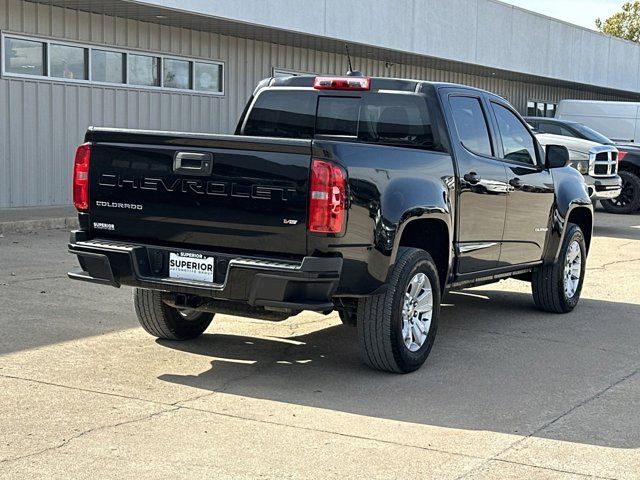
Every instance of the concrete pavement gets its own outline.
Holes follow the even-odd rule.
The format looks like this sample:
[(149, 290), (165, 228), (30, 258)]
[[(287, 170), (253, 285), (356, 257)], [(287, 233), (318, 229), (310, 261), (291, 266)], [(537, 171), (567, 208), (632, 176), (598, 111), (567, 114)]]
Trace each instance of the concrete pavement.
[(579, 307), (569, 315), (550, 315), (534, 310), (528, 285), (512, 280), (448, 295), (434, 349), (424, 368), (414, 374), (399, 376), (370, 371), (359, 362), (354, 329), (342, 326), (336, 315), (302, 314), (279, 324), (217, 315), (206, 335), (194, 341), (179, 343), (156, 341), (137, 326), (129, 291), (68, 281), (65, 273), (75, 262), (66, 252), (66, 232), (52, 231), (26, 235), (6, 234), (0, 241), (0, 326), (0, 478), (459, 478), (640, 478), (640, 216), (613, 216), (598, 211), (594, 243), (588, 264), (587, 281)]

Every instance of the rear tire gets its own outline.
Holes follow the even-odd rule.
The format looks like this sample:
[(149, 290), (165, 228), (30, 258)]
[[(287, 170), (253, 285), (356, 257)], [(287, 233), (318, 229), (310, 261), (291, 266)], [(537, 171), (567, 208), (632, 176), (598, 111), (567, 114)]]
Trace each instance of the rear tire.
[(357, 325), (360, 350), (366, 364), (374, 369), (397, 373), (407, 373), (419, 369), (427, 358), (433, 345), (437, 331), (441, 296), (438, 272), (435, 263), (428, 253), (420, 249), (403, 247), (399, 250), (395, 264), (390, 274), (386, 293), (361, 299), (358, 304)]
[(619, 196), (612, 200), (602, 200), (601, 203), (606, 212), (618, 214), (630, 214), (640, 209), (640, 177), (632, 172), (623, 170), (618, 172), (618, 173), (622, 180), (622, 190)]
[(162, 295), (161, 291), (134, 288), (133, 297), (136, 314), (139, 322), (145, 331), (158, 338), (169, 340), (188, 340), (198, 337), (205, 331), (212, 321), (214, 314), (210, 313), (182, 310), (172, 307), (162, 301)]
[(567, 313), (574, 309), (579, 300), (585, 276), (586, 262), (586, 246), (582, 230), (576, 225), (569, 222), (557, 261), (550, 265), (544, 265), (533, 271), (531, 284), (534, 301), (537, 307), (544, 311), (559, 313)]

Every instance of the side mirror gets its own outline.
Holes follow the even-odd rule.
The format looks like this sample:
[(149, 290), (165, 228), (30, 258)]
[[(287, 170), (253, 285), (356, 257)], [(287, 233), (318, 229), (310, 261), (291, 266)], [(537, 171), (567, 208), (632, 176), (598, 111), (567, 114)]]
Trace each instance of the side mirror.
[(564, 146), (558, 145), (547, 145), (545, 148), (546, 152), (545, 157), (545, 168), (557, 168), (564, 167), (568, 165), (570, 160), (568, 149)]

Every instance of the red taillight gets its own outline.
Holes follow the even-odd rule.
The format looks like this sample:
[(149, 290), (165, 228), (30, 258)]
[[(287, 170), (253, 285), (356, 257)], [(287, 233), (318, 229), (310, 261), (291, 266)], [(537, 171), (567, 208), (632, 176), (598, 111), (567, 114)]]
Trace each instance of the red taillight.
[(314, 89), (325, 90), (348, 90), (361, 91), (370, 89), (370, 78), (366, 77), (315, 77)]
[(628, 153), (629, 152), (625, 151), (619, 150), (617, 160), (619, 162), (623, 160), (625, 158)]
[(309, 202), (309, 231), (316, 233), (330, 233), (334, 234), (342, 232), (345, 218), (346, 200), (346, 177), (342, 169), (338, 166), (326, 161), (314, 159), (312, 163)]
[(89, 167), (90, 163), (91, 147), (89, 143), (86, 143), (79, 146), (76, 151), (74, 164), (73, 179), (73, 201), (77, 210), (82, 211), (88, 210), (89, 206)]

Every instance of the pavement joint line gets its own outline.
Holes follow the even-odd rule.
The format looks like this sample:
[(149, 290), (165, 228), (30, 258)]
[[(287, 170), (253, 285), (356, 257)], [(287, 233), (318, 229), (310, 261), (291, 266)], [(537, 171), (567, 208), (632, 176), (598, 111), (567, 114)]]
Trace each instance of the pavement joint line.
[[(597, 399), (609, 391), (632, 377), (640, 372), (640, 366), (636, 366), (634, 370), (614, 382), (605, 388), (576, 404), (563, 413), (542, 425), (529, 434), (518, 439), (497, 454), (495, 459), (488, 459), (479, 466), (470, 470), (455, 480), (459, 480), (467, 477), (472, 473), (478, 471), (488, 464), (491, 460), (504, 460), (508, 462), (510, 460), (501, 458), (505, 453), (509, 451), (548, 428), (560, 420), (564, 418), (580, 408)], [(529, 466), (537, 467), (537, 465), (531, 465)]]
[[(529, 467), (542, 470), (574, 475), (582, 477), (600, 480), (620, 480), (614, 477), (606, 477), (567, 470), (560, 469), (552, 467), (536, 465), (527, 463), (498, 458), (493, 458), (489, 460), (492, 461), (514, 465)], [(467, 472), (455, 478), (456, 480), (460, 480), (475, 472), (480, 468), (481, 468), (489, 463), (487, 462), (480, 467), (473, 467)]]
[(104, 425), (90, 428), (68, 438), (63, 440), (61, 443), (24, 455), (0, 460), (0, 463), (13, 463), (27, 458), (31, 458), (52, 451), (60, 449), (68, 445), (75, 440), (91, 433), (104, 430), (111, 428), (117, 428), (121, 426), (148, 420), (156, 416), (173, 411), (179, 410), (180, 406), (174, 408), (161, 410), (141, 417), (124, 421), (118, 422), (114, 424)]

